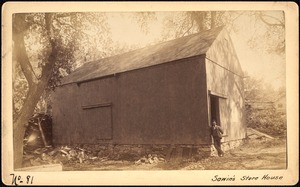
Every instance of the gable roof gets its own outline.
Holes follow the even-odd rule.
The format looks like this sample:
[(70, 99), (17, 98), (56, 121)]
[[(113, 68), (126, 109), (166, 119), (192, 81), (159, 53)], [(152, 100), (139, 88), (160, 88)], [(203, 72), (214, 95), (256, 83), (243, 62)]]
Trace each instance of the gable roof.
[(209, 48), (215, 40), (223, 28), (222, 26), (217, 28), (190, 35), (176, 39), (139, 49), (118, 55), (90, 62), (83, 65), (67, 76), (62, 80), (62, 84), (67, 84), (77, 82), (81, 82), (119, 73), (151, 66), (186, 58), (201, 55), (206, 53)]

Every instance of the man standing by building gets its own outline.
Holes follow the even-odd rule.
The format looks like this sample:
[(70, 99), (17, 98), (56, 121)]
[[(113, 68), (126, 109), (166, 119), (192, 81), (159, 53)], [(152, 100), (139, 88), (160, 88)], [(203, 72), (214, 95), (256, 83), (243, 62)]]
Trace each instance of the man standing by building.
[(214, 119), (212, 125), (211, 130), (211, 134), (213, 138), (214, 145), (217, 151), (219, 156), (222, 157), (223, 157), (224, 153), (221, 148), (221, 141), (223, 133), (223, 131), (221, 127), (217, 125), (215, 120)]

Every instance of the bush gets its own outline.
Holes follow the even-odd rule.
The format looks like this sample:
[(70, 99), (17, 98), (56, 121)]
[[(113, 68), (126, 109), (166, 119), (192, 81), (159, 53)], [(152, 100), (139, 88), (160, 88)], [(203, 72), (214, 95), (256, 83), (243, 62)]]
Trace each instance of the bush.
[(278, 112), (273, 108), (262, 109), (258, 109), (252, 108), (248, 106), (247, 108), (246, 106), (246, 119), (247, 127), (250, 127), (267, 134), (272, 136), (279, 137), (286, 137), (286, 115)]

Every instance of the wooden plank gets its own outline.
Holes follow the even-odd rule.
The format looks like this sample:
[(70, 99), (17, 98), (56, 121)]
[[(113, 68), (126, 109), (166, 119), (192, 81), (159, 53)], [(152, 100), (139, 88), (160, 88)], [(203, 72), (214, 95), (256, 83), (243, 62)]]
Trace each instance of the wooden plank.
[(38, 118), (38, 124), (39, 130), (41, 134), (43, 142), (45, 147), (47, 146), (47, 144), (43, 130), (41, 126), (41, 120), (42, 119)]
[(215, 96), (226, 99), (228, 98), (228, 96), (221, 93), (219, 93), (209, 90), (209, 94), (213, 95), (214, 96)]
[(261, 136), (267, 137), (268, 138), (273, 139), (275, 138), (271, 136), (264, 133), (263, 133), (251, 128), (247, 128), (254, 132), (254, 134), (256, 134), (257, 136), (257, 134)]
[(82, 108), (83, 110), (88, 109), (90, 109), (102, 107), (108, 107), (112, 105), (112, 103), (101, 103), (93, 105), (88, 105), (82, 106)]

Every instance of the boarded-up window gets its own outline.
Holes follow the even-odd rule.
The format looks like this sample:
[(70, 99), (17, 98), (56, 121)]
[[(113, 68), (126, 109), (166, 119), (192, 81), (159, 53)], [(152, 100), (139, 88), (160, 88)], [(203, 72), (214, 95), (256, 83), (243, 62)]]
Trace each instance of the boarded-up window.
[(109, 104), (97, 104), (99, 105), (82, 106), (83, 111), (83, 115), (84, 121), (86, 124), (85, 126), (86, 136), (88, 136), (91, 141), (106, 140), (112, 139), (112, 116), (111, 105)]

